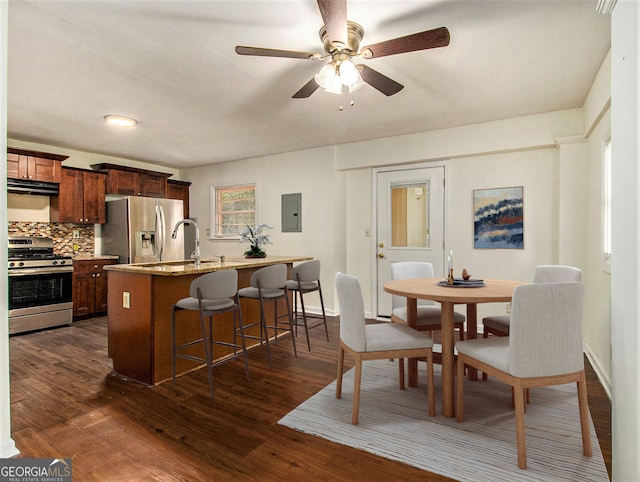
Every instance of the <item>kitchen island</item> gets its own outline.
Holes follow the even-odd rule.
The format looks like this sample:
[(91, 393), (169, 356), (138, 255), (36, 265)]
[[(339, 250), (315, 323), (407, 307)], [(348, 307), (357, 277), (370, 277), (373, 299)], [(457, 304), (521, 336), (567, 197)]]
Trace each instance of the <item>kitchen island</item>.
[[(193, 260), (105, 266), (109, 272), (108, 283), (108, 354), (112, 358), (114, 373), (148, 385), (154, 385), (170, 379), (172, 375), (171, 322), (171, 306), (180, 299), (189, 296), (190, 283), (201, 275), (218, 270), (233, 269), (238, 270), (238, 288), (249, 286), (251, 274), (262, 267), (285, 263), (289, 273), (294, 263), (313, 259), (305, 256), (269, 256), (261, 259), (227, 258), (222, 262), (218, 259), (203, 260), (197, 268)], [(201, 337), (197, 312), (181, 311), (179, 317), (178, 343), (188, 340), (193, 340)], [(227, 313), (214, 318), (214, 336), (216, 340), (233, 341), (233, 313)], [(241, 303), (244, 325), (259, 320), (259, 303), (255, 300), (243, 299)], [(177, 374), (183, 374), (199, 367), (198, 363), (183, 359), (177, 359)], [(214, 352), (214, 358), (219, 359), (230, 354), (230, 349), (224, 347), (218, 352)], [(286, 305), (282, 299), (278, 307), (278, 313), (285, 313)], [(269, 302), (266, 317), (273, 317), (273, 306)], [(248, 334), (259, 335), (259, 326), (249, 329)], [(193, 346), (194, 354), (201, 354), (202, 346)], [(260, 342), (247, 339), (248, 348)]]

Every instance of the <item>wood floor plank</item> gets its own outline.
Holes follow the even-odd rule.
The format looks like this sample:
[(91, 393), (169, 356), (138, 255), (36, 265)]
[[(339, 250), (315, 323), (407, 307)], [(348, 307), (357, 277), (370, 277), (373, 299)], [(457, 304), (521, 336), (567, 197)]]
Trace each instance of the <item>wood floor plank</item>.
[[(78, 321), (70, 326), (10, 338), (12, 436), (23, 457), (73, 457), (73, 477), (79, 481), (114, 481), (161, 480), (165, 481), (230, 480), (406, 480), (443, 481), (449, 479), (277, 425), (280, 418), (335, 379), (339, 327), (337, 318), (329, 318), (331, 343), (327, 343), (322, 327), (310, 330), (312, 352), (307, 352), (303, 331), (298, 336), (298, 358), (293, 356), (290, 340), (285, 338), (272, 346), (273, 371), (268, 370), (265, 346), (249, 351), (250, 381), (245, 379), (243, 362), (236, 360), (214, 368), (216, 399), (210, 400), (206, 370), (199, 370), (180, 377), (174, 390), (170, 382), (150, 388), (110, 373), (113, 368), (107, 356), (107, 328), (106, 317)], [(592, 370), (588, 365), (589, 404), (609, 474), (611, 461), (610, 402)]]

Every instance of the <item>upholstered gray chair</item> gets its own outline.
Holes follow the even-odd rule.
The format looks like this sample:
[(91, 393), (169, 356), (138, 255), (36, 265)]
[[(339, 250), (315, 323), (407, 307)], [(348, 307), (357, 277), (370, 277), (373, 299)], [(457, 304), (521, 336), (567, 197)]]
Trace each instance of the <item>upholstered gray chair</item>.
[[(249, 339), (257, 339), (266, 344), (269, 366), (272, 370), (271, 349), (269, 339), (269, 330), (273, 331), (277, 340), (279, 332), (290, 331), (294, 354), (297, 358), (297, 352), (295, 338), (293, 331), (293, 323), (288, 290), (286, 286), (287, 274), (287, 268), (285, 264), (276, 264), (259, 269), (252, 273), (249, 287), (240, 288), (237, 295), (241, 298), (259, 300), (260, 321), (246, 325), (247, 329), (257, 325), (260, 325), (260, 336), (246, 335)], [(265, 304), (269, 301), (273, 301), (274, 317), (274, 325), (267, 325), (265, 310)], [(278, 316), (277, 302), (284, 298), (286, 302), (287, 313)], [(285, 318), (284, 326), (277, 324), (281, 318)]]
[[(424, 357), (427, 361), (427, 373), (429, 416), (435, 416), (435, 402), (432, 352), (433, 340), (426, 334), (399, 323), (383, 323), (367, 324), (365, 320), (362, 290), (357, 278), (337, 272), (335, 282), (340, 313), (340, 342), (339, 346), (336, 391), (336, 398), (341, 399), (344, 357), (346, 351), (355, 358), (355, 369), (352, 417), (352, 424), (358, 424), (362, 363), (365, 360), (413, 357)], [(404, 369), (400, 369), (400, 387), (404, 388)]]
[(521, 469), (526, 469), (525, 411), (524, 390), (531, 387), (548, 386), (576, 382), (577, 388), (583, 449), (584, 455), (590, 457), (592, 453), (582, 343), (582, 324), (584, 289), (581, 283), (563, 282), (559, 283), (535, 283), (516, 287), (513, 294), (509, 337), (491, 337), (457, 342), (457, 396), (456, 415), (459, 423), (464, 420), (464, 365), (476, 368), (513, 387), (515, 412), (518, 465)]
[[(427, 331), (431, 337), (432, 332), (441, 329), (441, 309), (433, 301), (429, 300), (417, 299), (417, 329), (420, 331)], [(434, 278), (434, 272), (432, 263), (408, 261), (409, 262), (396, 262), (391, 264), (391, 276), (392, 280), (417, 278)], [(402, 296), (392, 295), (392, 310), (391, 321), (407, 324), (407, 302), (406, 298)], [(464, 339), (464, 328), (465, 316), (454, 311), (454, 327), (459, 330), (460, 339)]]
[[(213, 367), (241, 356), (244, 358), (246, 377), (249, 381), (249, 371), (242, 314), (239, 305), (237, 292), (238, 274), (236, 270), (224, 270), (205, 274), (195, 279), (190, 285), (190, 297), (181, 299), (172, 305), (172, 373), (173, 387), (176, 382), (176, 359), (181, 358), (206, 364), (211, 397), (214, 398), (214, 388), (212, 371)], [(201, 337), (195, 340), (191, 340), (178, 344), (176, 312), (186, 310), (198, 311), (201, 331)], [(234, 315), (234, 342), (215, 341), (213, 335), (213, 316), (232, 311)], [(233, 348), (233, 356), (225, 356), (217, 362), (213, 363), (213, 345), (220, 345)], [(204, 357), (193, 355), (193, 350), (187, 350), (191, 347), (200, 343), (204, 345)], [(238, 330), (240, 335), (240, 345), (236, 340)], [(205, 318), (209, 319), (208, 328), (205, 322)]]
[[(572, 266), (554, 265), (541, 265), (536, 268), (534, 276), (534, 283), (562, 282), (581, 282), (582, 274), (581, 270)], [(483, 334), (485, 338), (490, 334), (501, 336), (509, 336), (510, 315), (491, 315), (493, 316), (484, 317), (482, 321), (483, 325)]]
[(326, 317), (320, 280), (320, 260), (311, 260), (300, 264), (296, 266), (291, 270), (290, 279), (285, 283), (288, 290), (293, 292), (294, 300), (294, 321), (296, 328), (296, 335), (299, 322), (297, 303), (299, 296), (304, 327), (309, 352), (310, 351), (309, 328), (314, 328), (321, 325), (321, 323), (308, 327), (307, 318), (303, 295), (310, 292), (318, 291), (322, 313), (322, 317), (327, 341), (329, 341), (329, 337)]

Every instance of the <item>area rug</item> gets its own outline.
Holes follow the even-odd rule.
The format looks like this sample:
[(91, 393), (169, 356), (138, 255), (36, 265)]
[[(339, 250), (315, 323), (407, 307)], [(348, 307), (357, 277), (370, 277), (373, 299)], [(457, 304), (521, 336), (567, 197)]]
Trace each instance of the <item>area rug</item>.
[(435, 364), (436, 417), (428, 417), (425, 364), (419, 364), (419, 387), (399, 391), (397, 362), (383, 361), (364, 362), (363, 369), (359, 425), (351, 426), (351, 418), (354, 368), (344, 374), (342, 399), (335, 399), (335, 381), (282, 418), (278, 424), (306, 433), (461, 481), (608, 481), (608, 476), (591, 419), (590, 426), (593, 450), (593, 458), (583, 457), (575, 384), (533, 389), (525, 417), (528, 469), (520, 470), (517, 466), (515, 424), (510, 387), (494, 380), (482, 381), (465, 381), (465, 421), (460, 423), (441, 415), (440, 366)]

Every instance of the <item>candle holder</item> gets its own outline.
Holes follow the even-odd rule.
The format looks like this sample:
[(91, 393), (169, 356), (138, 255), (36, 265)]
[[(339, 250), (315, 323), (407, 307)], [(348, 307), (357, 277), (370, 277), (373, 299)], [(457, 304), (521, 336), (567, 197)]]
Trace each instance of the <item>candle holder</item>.
[(449, 272), (447, 280), (447, 284), (449, 285), (453, 285), (454, 283), (453, 268), (452, 268), (448, 270), (450, 271)]

